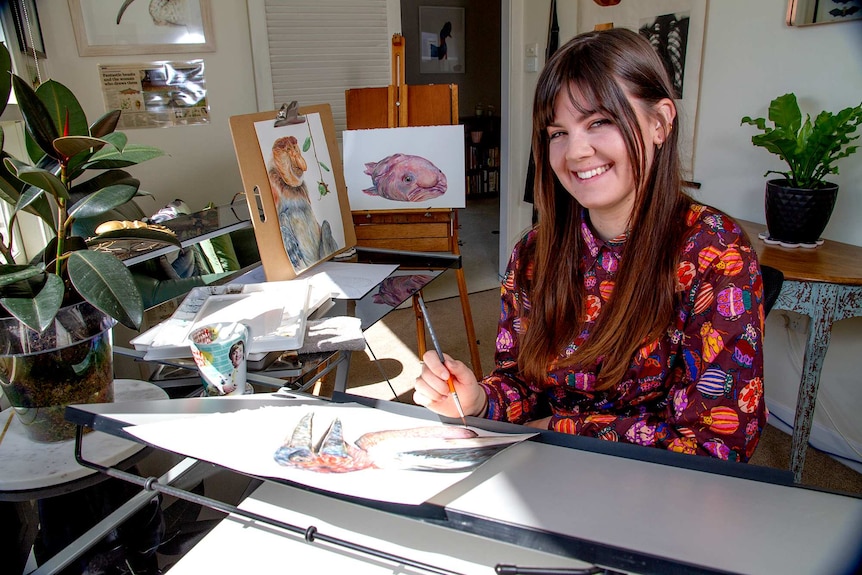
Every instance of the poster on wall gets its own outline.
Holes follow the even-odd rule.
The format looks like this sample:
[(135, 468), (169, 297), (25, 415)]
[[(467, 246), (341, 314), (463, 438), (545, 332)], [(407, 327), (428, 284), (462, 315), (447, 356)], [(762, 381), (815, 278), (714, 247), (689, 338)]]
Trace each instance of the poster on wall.
[(99, 65), (99, 73), (104, 100), (107, 110), (119, 109), (122, 113), (118, 125), (120, 129), (166, 127), (210, 123), (203, 59), (181, 62), (158, 62), (116, 65)]
[(343, 133), (345, 179), (351, 210), (386, 210), (440, 208), (465, 208), (464, 128), (460, 125), (444, 125), (360, 130), (348, 130)]
[(465, 21), (463, 8), (434, 6), (420, 6), (419, 10), (420, 40), (420, 73), (424, 74), (435, 73), (465, 73)]
[(694, 162), (694, 139), (706, 12), (706, 0), (657, 0), (649, 2), (622, 2), (616, 5), (603, 7), (591, 1), (579, 0), (578, 9), (579, 18), (577, 32), (581, 33), (605, 26), (631, 29), (646, 37), (661, 56), (669, 73), (677, 96), (676, 101), (681, 131), (680, 150), (683, 169), (688, 177), (692, 175)]

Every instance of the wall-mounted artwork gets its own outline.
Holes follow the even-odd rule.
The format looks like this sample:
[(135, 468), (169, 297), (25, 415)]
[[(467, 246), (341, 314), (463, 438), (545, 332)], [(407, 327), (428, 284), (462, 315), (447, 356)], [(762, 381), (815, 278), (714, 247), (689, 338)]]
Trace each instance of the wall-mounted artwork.
[(578, 0), (578, 20), (577, 33), (594, 30), (597, 25), (603, 25), (634, 30), (648, 38), (664, 61), (671, 77), (677, 97), (676, 102), (681, 129), (680, 150), (683, 169), (688, 179), (692, 179), (694, 164), (694, 140), (706, 13), (706, 0), (665, 0), (649, 2), (623, 2), (609, 6), (601, 6), (590, 0)]
[(786, 21), (789, 26), (800, 26), (856, 20), (862, 18), (862, 0), (789, 0)]
[(465, 20), (463, 8), (434, 6), (420, 6), (419, 11), (420, 43), (420, 73), (465, 73)]
[(127, 0), (107, 3), (102, 0), (68, 0), (79, 56), (94, 56), (144, 54), (170, 54), (215, 51), (215, 45), (210, 0)]
[(676, 99), (683, 99), (685, 63), (688, 41), (688, 35), (690, 15), (686, 12), (666, 14), (648, 18), (641, 21), (638, 32), (649, 40), (653, 47), (661, 56), (672, 82)]
[(291, 279), (309, 267), (355, 245), (355, 241), (330, 108), (327, 104), (299, 109), (299, 116), (291, 123), (275, 122), (276, 111), (230, 118), (232, 135), (263, 266), (268, 281)]
[(461, 125), (445, 125), (344, 131), (343, 137), (345, 178), (351, 210), (385, 210), (465, 207), (464, 130)]

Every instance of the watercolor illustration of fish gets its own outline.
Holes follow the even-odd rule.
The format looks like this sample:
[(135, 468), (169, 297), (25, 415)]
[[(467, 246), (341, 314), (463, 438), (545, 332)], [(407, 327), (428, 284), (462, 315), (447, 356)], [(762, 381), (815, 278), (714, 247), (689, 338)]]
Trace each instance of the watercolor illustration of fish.
[(361, 190), (366, 194), (396, 201), (409, 202), (421, 202), (441, 196), (447, 191), (447, 179), (445, 174), (435, 165), (424, 157), (397, 153), (388, 156), (379, 161), (366, 163), (364, 173), (372, 177), (372, 187)]
[(345, 441), (342, 422), (336, 417), (316, 447), (313, 443), (312, 434), (313, 411), (302, 417), (285, 443), (275, 451), (274, 458), (280, 465), (322, 473), (343, 473), (372, 468), (446, 472), (463, 472), (476, 468), (495, 454), (525, 437), (501, 435), (480, 436), (473, 430), (459, 426), (429, 426), (406, 429), (377, 431), (364, 434), (352, 444)]

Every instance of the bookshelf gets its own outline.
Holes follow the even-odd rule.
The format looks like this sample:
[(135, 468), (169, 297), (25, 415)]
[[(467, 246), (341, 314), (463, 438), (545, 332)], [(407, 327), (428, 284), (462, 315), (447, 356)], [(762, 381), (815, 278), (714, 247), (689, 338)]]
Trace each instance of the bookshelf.
[(465, 128), (465, 162), (466, 194), (468, 198), (499, 195), (500, 189), (500, 116), (480, 115), (476, 116), (461, 117), (460, 122)]

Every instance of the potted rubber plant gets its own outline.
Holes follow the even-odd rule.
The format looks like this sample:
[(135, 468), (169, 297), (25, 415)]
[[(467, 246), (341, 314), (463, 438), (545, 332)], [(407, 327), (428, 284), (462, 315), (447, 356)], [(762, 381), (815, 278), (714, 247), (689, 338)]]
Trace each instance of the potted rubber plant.
[[(90, 125), (76, 97), (63, 85), (50, 79), (34, 90), (25, 80), (11, 73), (9, 51), (0, 44), (0, 114), (4, 109), (13, 89), (23, 119), (28, 162), (0, 151), (0, 198), (10, 205), (10, 218), (0, 240), (0, 386), (32, 438), (41, 442), (72, 438), (75, 428), (63, 419), (66, 404), (113, 401), (112, 327), (118, 322), (137, 330), (144, 316), (141, 296), (126, 266), (113, 253), (90, 248), (108, 240), (139, 238), (180, 246), (175, 236), (149, 227), (117, 229), (91, 238), (75, 237), (71, 226), (77, 218), (98, 216), (138, 196), (140, 183), (122, 168), (164, 155), (158, 148), (128, 144), (125, 134), (116, 130), (121, 112), (110, 111)], [(54, 235), (39, 255), (27, 262), (16, 261), (15, 231), (21, 212), (28, 212), (40, 218)], [(0, 144), (6, 141), (0, 128)]]
[(837, 161), (857, 152), (858, 146), (851, 143), (860, 137), (853, 134), (862, 120), (862, 104), (844, 109), (836, 113), (821, 111), (813, 120), (807, 113), (804, 119), (794, 93), (787, 93), (772, 100), (768, 110), (768, 119), (743, 116), (741, 123), (755, 126), (762, 132), (751, 137), (752, 143), (778, 156), (788, 167), (787, 171), (769, 170), (763, 175), (776, 174), (782, 177), (766, 181), (765, 212), (769, 238), (766, 240), (787, 245), (816, 245), (831, 216), (838, 193), (838, 185), (827, 180), (828, 175), (839, 174)]

